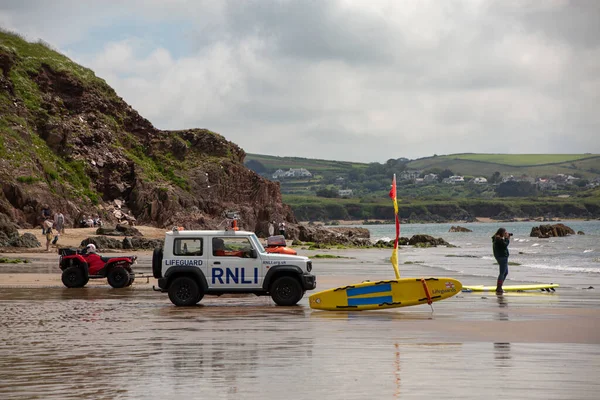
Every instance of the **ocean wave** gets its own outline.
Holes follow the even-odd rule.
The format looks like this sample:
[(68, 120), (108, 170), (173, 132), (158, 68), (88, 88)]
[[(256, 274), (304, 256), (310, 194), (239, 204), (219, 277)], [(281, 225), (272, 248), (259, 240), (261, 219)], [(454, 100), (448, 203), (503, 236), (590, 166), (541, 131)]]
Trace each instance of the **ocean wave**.
[(481, 259), (486, 260), (491, 260), (495, 261), (495, 258), (494, 257), (486, 256), (482, 256)]
[(592, 252), (595, 250), (593, 249), (587, 249), (583, 251), (583, 253), (587, 253)]
[(532, 244), (532, 247), (540, 246), (540, 244), (539, 243), (536, 243)]
[(554, 270), (570, 272), (576, 272), (587, 273), (600, 274), (600, 269), (596, 268), (574, 267), (565, 266), (557, 265), (553, 265), (553, 266), (545, 264), (523, 264), (519, 267), (524, 267), (537, 269), (550, 270)]

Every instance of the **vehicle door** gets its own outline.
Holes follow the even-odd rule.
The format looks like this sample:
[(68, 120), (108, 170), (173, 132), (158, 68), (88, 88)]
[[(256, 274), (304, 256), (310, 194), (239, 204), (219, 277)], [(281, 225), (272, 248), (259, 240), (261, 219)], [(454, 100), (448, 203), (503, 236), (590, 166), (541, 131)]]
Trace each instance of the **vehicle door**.
[(207, 256), (205, 242), (205, 238), (200, 236), (183, 236), (181, 237), (175, 237), (173, 243), (172, 256), (164, 261), (167, 267), (167, 268), (176, 267), (191, 267), (200, 269), (207, 278)]
[(248, 237), (240, 236), (220, 236), (211, 238), (211, 251), (208, 266), (208, 273), (207, 278), (209, 287), (217, 289), (218, 288), (259, 288), (262, 286), (263, 276), (260, 261), (256, 256), (252, 243)]

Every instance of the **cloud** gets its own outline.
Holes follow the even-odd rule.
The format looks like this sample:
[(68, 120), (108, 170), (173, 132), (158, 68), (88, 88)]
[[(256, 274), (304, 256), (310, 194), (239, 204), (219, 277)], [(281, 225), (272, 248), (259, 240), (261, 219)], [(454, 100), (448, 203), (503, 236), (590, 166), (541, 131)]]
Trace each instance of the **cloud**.
[[(595, 108), (599, 102), (600, 32), (600, 9), (595, 1), (446, 1), (305, 1), (285, 0), (213, 1), (191, 2), (180, 0), (172, 2), (151, 1), (119, 3), (81, 2), (62, 1), (50, 7), (46, 2), (4, 3), (0, 8), (0, 23), (29, 35), (48, 34), (48, 41), (107, 80), (125, 100), (161, 129), (203, 127), (218, 131), (250, 152), (269, 154), (372, 162), (401, 157), (414, 157), (461, 152), (579, 152), (600, 152), (600, 142), (596, 139), (600, 118)], [(39, 25), (45, 15), (53, 18)]]

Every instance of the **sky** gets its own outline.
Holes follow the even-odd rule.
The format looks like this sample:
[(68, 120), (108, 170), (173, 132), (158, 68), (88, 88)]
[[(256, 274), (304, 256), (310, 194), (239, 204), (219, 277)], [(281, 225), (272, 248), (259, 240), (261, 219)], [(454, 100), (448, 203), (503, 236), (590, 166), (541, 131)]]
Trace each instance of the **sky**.
[(126, 102), (160, 129), (206, 128), (218, 132), (250, 153), (375, 163), (402, 157), (411, 159), (452, 153), (600, 153), (600, 0), (496, 0), (164, 0), (74, 0), (3, 0), (0, 4), (0, 27), (17, 32), (32, 40), (41, 39), (106, 80)]

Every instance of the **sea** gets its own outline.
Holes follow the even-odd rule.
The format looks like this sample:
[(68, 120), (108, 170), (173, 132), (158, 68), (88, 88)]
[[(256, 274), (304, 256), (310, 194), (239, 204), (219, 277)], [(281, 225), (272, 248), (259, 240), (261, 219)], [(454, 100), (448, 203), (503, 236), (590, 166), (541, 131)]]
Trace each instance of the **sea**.
[[(562, 286), (586, 289), (592, 287), (600, 290), (600, 221), (596, 220), (585, 221), (577, 220), (551, 223), (562, 223), (583, 234), (545, 239), (530, 237), (532, 228), (541, 222), (463, 223), (457, 224), (473, 231), (462, 233), (448, 231), (458, 223), (412, 224), (401, 224), (399, 236), (410, 237), (416, 234), (425, 234), (444, 239), (456, 247), (416, 248), (409, 246), (401, 246), (399, 253), (400, 270), (403, 264), (420, 264), (425, 268), (433, 268), (450, 272), (454, 275), (468, 275), (472, 277), (482, 277), (481, 281), (489, 284), (499, 272), (492, 253), (492, 237), (499, 227), (503, 227), (513, 234), (509, 247), (509, 274), (506, 284), (529, 283), (556, 283)], [(372, 241), (393, 239), (395, 235), (395, 228), (393, 224), (353, 226), (367, 228), (370, 232)]]

